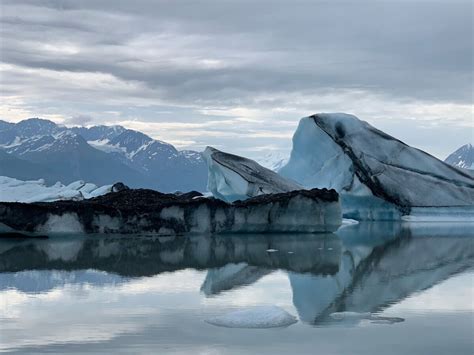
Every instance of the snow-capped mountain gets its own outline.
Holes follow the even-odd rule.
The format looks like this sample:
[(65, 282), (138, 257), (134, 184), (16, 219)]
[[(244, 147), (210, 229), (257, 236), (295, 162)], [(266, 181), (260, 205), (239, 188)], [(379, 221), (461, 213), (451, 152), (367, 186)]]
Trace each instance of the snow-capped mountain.
[(274, 171), (277, 172), (284, 166), (286, 165), (289, 159), (289, 153), (277, 151), (273, 152), (271, 152), (261, 157), (256, 158), (255, 161), (257, 162), (264, 167)]
[(54, 183), (58, 180), (67, 183), (78, 180), (85, 180), (101, 185), (122, 181), (131, 187), (146, 187), (165, 191), (184, 190), (205, 190), (207, 173), (204, 161), (199, 153), (191, 151), (178, 151), (173, 145), (153, 139), (145, 134), (118, 126), (101, 126), (68, 128), (47, 120), (34, 118), (22, 121), (16, 124), (0, 121), (0, 175), (23, 179), (33, 179), (44, 178), (47, 183)]
[(29, 139), (34, 137), (38, 138), (43, 136), (55, 134), (66, 128), (57, 125), (53, 122), (37, 118), (32, 118), (30, 119), (24, 120), (16, 124), (3, 121), (0, 120), (0, 146), (5, 147), (10, 147), (17, 146)]
[(124, 127), (117, 125), (111, 126), (97, 125), (99, 126), (85, 127), (72, 127), (70, 130), (77, 134), (81, 136), (87, 141), (92, 141), (109, 140), (114, 138), (126, 130)]
[(459, 168), (470, 169), (474, 170), (474, 148), (472, 144), (466, 144), (461, 147), (451, 154), (445, 159), (445, 162), (451, 165), (455, 166)]
[(161, 179), (162, 189), (169, 190), (175, 190), (177, 185), (182, 190), (189, 190), (196, 189), (196, 181), (200, 181), (204, 183), (201, 187), (204, 187), (207, 180), (207, 169), (200, 153), (187, 150), (183, 151), (179, 151), (172, 145), (163, 141), (155, 140), (140, 132), (132, 130), (123, 130), (120, 134), (111, 139), (106, 138), (87, 142), (97, 149), (106, 152), (120, 160), (127, 165), (139, 171), (147, 177)]

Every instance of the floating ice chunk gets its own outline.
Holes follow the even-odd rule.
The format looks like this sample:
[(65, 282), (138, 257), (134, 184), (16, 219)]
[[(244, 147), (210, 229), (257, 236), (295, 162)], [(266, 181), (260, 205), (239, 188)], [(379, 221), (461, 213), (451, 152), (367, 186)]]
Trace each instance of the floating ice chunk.
[(85, 182), (81, 180), (77, 180), (79, 181), (75, 181), (66, 186), (69, 189), (78, 190), (85, 186)]
[(218, 326), (232, 328), (268, 328), (287, 327), (297, 322), (297, 318), (278, 306), (258, 306), (250, 308), (234, 311), (224, 315), (211, 318), (206, 320), (207, 323)]
[(61, 200), (81, 200), (99, 196), (112, 191), (112, 185), (107, 185), (100, 187), (92, 183), (86, 183), (82, 181), (75, 181), (66, 186), (58, 182), (51, 186), (46, 186), (44, 179), (29, 181), (24, 181), (4, 176), (0, 176), (0, 201), (9, 202), (22, 202), (26, 203), (39, 202), (49, 202)]
[(340, 193), (344, 217), (357, 219), (398, 220), (404, 215), (409, 215), (413, 207), (453, 207), (474, 205), (474, 178), (467, 172), (453, 167), (420, 150), (409, 146), (351, 115), (339, 113), (333, 114), (318, 114), (301, 119), (293, 138), (293, 147), (289, 163), (278, 171), (282, 176), (293, 179), (308, 188), (333, 188)]
[(97, 185), (96, 185), (92, 183), (85, 183), (83, 186), (78, 189), (81, 193), (85, 194), (89, 194), (90, 193), (98, 188)]
[(264, 194), (285, 192), (303, 189), (300, 185), (295, 182), (288, 179), (284, 178), (273, 171), (263, 167), (254, 161), (238, 156), (222, 152), (212, 147), (207, 147), (203, 154), (208, 166), (208, 190), (216, 197), (229, 202), (237, 200), (242, 200)]
[(112, 191), (112, 186), (114, 185), (105, 185), (95, 189), (88, 193), (87, 198), (91, 198), (100, 196), (108, 193)]

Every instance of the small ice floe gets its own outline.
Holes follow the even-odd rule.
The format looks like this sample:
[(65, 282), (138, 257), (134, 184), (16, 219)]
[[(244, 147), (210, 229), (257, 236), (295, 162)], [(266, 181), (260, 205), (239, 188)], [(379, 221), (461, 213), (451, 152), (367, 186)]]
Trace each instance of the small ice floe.
[(341, 226), (338, 228), (341, 229), (346, 227), (353, 226), (359, 224), (359, 221), (353, 219), (345, 218), (344, 218), (343, 217)]
[(270, 249), (265, 250), (270, 253), (276, 252), (279, 250), (275, 249), (270, 248)]
[(243, 309), (231, 312), (224, 315), (214, 317), (206, 320), (207, 323), (217, 326), (231, 328), (247, 328), (256, 329), (284, 327), (287, 327), (297, 322), (297, 318), (278, 306), (259, 306), (245, 309)]
[(333, 320), (340, 321), (346, 321), (351, 322), (358, 321), (367, 320), (375, 324), (392, 324), (402, 322), (405, 320), (402, 318), (396, 317), (392, 317), (380, 316), (366, 312), (361, 313), (357, 312), (337, 312), (329, 315)]
[(44, 202), (49, 202), (61, 200), (67, 200), (78, 201), (103, 195), (112, 191), (116, 185), (107, 185), (99, 187), (97, 185), (79, 180), (66, 185), (59, 182), (48, 187), (44, 179), (24, 181), (4, 176), (0, 176), (0, 201), (5, 202), (21, 202), (25, 203)]

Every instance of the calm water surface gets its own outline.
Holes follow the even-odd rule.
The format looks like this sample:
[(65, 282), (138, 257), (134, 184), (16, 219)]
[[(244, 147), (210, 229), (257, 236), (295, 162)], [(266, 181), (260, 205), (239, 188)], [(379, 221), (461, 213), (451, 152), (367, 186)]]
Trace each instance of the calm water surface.
[[(431, 224), (404, 225), (385, 223), (362, 224), (341, 228), (336, 234), (318, 235), (234, 235), (161, 238), (142, 236), (56, 236), (46, 240), (0, 241), (0, 351), (27, 353), (55, 352), (64, 353), (256, 354), (474, 354), (473, 225)], [(296, 316), (299, 322), (284, 328), (262, 329), (239, 329), (219, 327), (206, 323), (207, 319), (234, 311), (264, 305), (275, 305)]]

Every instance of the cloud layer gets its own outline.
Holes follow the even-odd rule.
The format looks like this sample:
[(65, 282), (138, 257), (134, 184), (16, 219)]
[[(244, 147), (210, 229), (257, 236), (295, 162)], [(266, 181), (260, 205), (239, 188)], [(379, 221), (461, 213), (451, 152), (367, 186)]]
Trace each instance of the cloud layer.
[(257, 1), (5, 1), (1, 5), (1, 60), (0, 71), (2, 102), (0, 113), (3, 119), (15, 121), (32, 116), (41, 116), (67, 124), (117, 123), (142, 130), (157, 138), (188, 148), (200, 149), (208, 143), (233, 152), (255, 156), (267, 150), (288, 150), (291, 144), (290, 138), (300, 117), (320, 111), (340, 111), (351, 112), (410, 143), (442, 156), (467, 141), (473, 141), (473, 15), (471, 1)]

